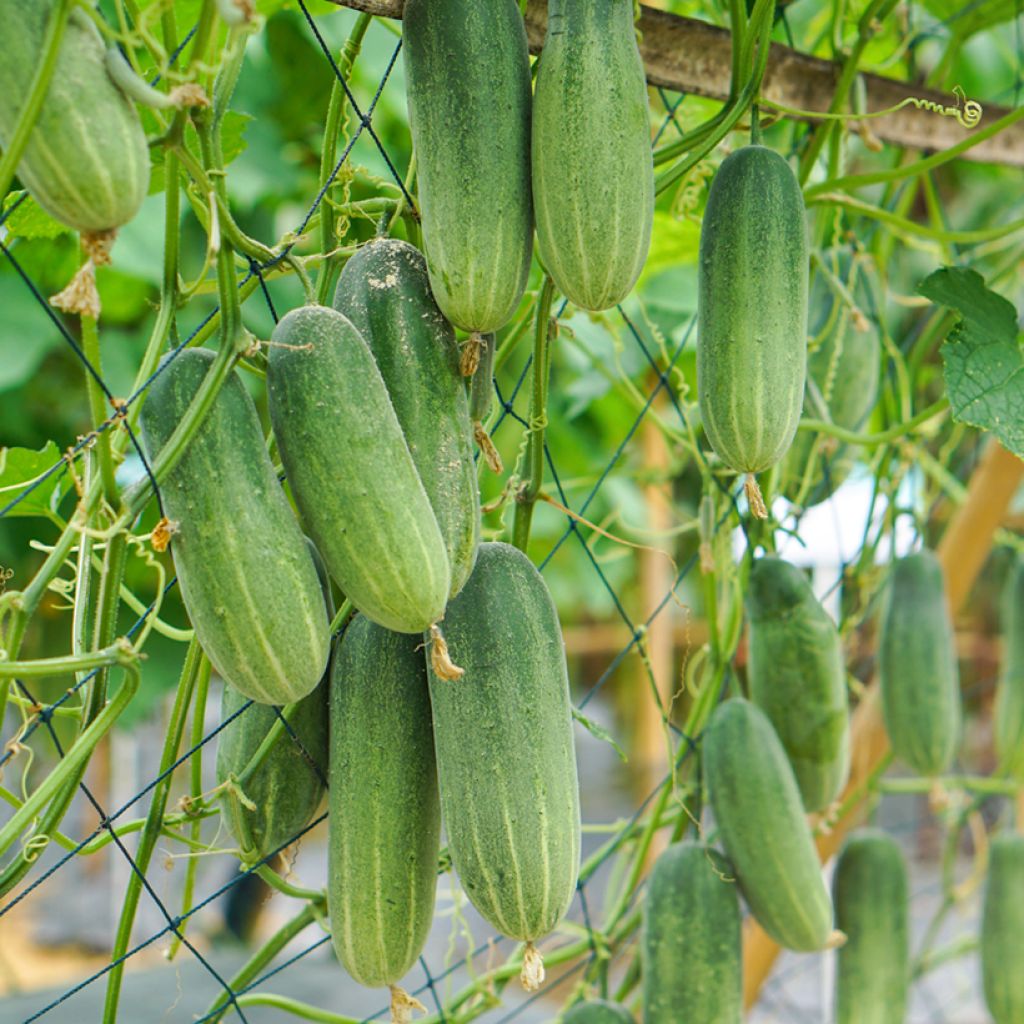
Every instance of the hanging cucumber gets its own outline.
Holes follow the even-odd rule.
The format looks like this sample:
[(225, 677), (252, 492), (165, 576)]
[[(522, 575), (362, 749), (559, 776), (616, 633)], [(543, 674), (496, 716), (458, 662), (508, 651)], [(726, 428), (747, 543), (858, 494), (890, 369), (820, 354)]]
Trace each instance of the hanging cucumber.
[[(316, 687), (326, 667), (329, 650), (329, 623), (321, 589), (310, 553), (268, 456), (255, 406), (237, 373), (230, 374), (189, 446), (160, 488), (165, 514), (178, 526), (170, 542), (183, 600), (203, 648), (220, 675), (242, 695), (264, 704), (285, 705), (305, 697)], [(154, 460), (180, 422), (215, 358), (209, 349), (187, 349), (168, 361), (150, 388), (141, 413), (143, 439), (150, 458)]]
[(533, 227), (530, 170), (530, 66), (525, 28), (516, 0), (407, 0), (403, 14), (403, 45), (410, 127), (418, 161), (419, 192), (425, 252), (435, 299), (448, 320), (465, 331), (483, 333), (499, 330), (511, 317), (525, 290), (531, 257)]
[(961, 729), (961, 699), (953, 627), (946, 599), (942, 567), (933, 551), (923, 550), (900, 559), (894, 565), (882, 621), (879, 648), (879, 675), (885, 724), (894, 754), (922, 776), (937, 776), (949, 770), (959, 744)]
[(988, 876), (984, 900), (981, 927), (981, 959), (983, 986), (986, 1004), (995, 1024), (1024, 1024), (1024, 973), (1020, 965), (1020, 943), (1024, 928), (1024, 835), (1004, 834), (996, 837), (990, 846)]
[(643, 267), (649, 249), (654, 209), (654, 180), (646, 76), (636, 37), (633, 0), (549, 0), (546, 38), (536, 80), (532, 134), (533, 193), (540, 259), (560, 290), (576, 307), (597, 312), (615, 306), (630, 293)]
[(1024, 557), (1018, 556), (1011, 568), (1004, 589), (1002, 607), (1002, 629), (1003, 641), (1001, 670), (997, 687), (993, 717), (996, 750), (1002, 767), (1018, 780), (1024, 781)]
[(460, 591), (472, 570), (479, 541), (480, 510), (469, 408), (453, 329), (440, 312), (431, 293), (425, 261), (414, 247), (397, 239), (378, 239), (363, 246), (347, 263), (339, 279), (333, 305), (353, 323), (369, 346), (386, 386), (406, 442), (444, 538), (451, 572), (451, 597)]
[(801, 414), (806, 372), (808, 297), (808, 256), (804, 205), (800, 186), (785, 159), (761, 145), (748, 145), (726, 157), (712, 183), (701, 230), (698, 270), (698, 396), (704, 429), (715, 452), (728, 467), (747, 476), (747, 491), (752, 512), (761, 518), (767, 515), (754, 476), (780, 461), (793, 440)]
[(784, 747), (799, 786), (805, 809), (810, 812), (826, 810), (837, 798), (848, 778), (850, 761), (849, 712), (841, 641), (834, 622), (818, 601), (804, 572), (779, 558), (769, 556), (756, 560), (750, 575), (747, 602), (749, 621), (749, 658), (748, 679), (751, 699), (766, 713)]

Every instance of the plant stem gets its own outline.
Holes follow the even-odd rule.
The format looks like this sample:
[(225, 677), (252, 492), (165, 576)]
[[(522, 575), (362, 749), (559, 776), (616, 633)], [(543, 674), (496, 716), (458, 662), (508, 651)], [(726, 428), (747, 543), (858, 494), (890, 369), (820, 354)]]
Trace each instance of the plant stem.
[(797, 429), (829, 435), (847, 443), (868, 447), (873, 447), (892, 442), (909, 435), (918, 427), (946, 411), (949, 407), (949, 399), (943, 397), (903, 423), (897, 424), (887, 430), (871, 434), (859, 434), (823, 420), (801, 419)]
[(546, 276), (537, 307), (532, 371), (533, 383), (530, 408), (529, 434), (526, 458), (527, 480), (517, 496), (513, 530), (513, 544), (525, 552), (528, 545), (534, 506), (543, 484), (544, 468), (544, 445), (547, 422), (547, 397), (550, 365), (549, 346), (551, 331), (551, 311), (554, 295), (554, 282)]

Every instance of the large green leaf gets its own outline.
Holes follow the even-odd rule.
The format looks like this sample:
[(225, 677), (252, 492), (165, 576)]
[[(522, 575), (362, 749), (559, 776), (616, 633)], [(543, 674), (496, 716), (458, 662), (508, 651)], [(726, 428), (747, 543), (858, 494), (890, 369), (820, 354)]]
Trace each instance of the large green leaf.
[(71, 233), (72, 229), (60, 223), (43, 210), (33, 198), (23, 191), (16, 191), (8, 194), (2, 207), (6, 216), (3, 222), (3, 226), (11, 236), (26, 238), (54, 238), (67, 233)]
[(992, 432), (1007, 449), (1024, 458), (1024, 358), (1018, 336), (1017, 313), (1010, 302), (987, 288), (981, 275), (971, 269), (946, 267), (932, 273), (919, 287), (919, 292), (933, 302), (956, 310), (962, 317), (941, 347), (946, 386), (955, 419)]
[[(13, 500), (17, 498), (35, 481), (41, 478), (60, 458), (60, 453), (54, 441), (48, 441), (40, 451), (22, 448), (0, 448), (0, 508), (4, 508)], [(7, 512), (6, 516), (44, 516), (54, 509), (60, 495), (60, 489), (64, 474), (59, 470), (52, 473), (24, 499)]]

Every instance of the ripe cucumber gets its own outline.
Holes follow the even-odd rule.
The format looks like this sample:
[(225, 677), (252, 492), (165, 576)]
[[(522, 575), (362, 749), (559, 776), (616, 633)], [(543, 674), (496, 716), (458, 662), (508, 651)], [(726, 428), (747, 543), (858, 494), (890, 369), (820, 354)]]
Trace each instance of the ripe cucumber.
[(345, 630), (331, 670), (328, 848), (328, 905), (335, 951), (343, 966), (358, 983), (371, 987), (396, 985), (420, 956), (432, 921), (440, 840), (440, 811), (425, 661), (418, 637), (392, 633), (358, 614)]
[[(214, 667), (240, 694), (263, 704), (286, 705), (310, 694), (322, 677), (329, 656), (329, 620), (313, 560), (268, 456), (255, 406), (239, 377), (233, 372), (217, 395), (208, 414), (183, 456), (160, 487), (165, 514), (179, 525), (170, 543), (183, 599), (199, 640)], [(208, 349), (187, 349), (168, 362), (151, 387), (141, 412), (143, 439), (151, 459), (155, 458), (180, 422), (215, 357)]]
[(872, 829), (865, 829), (850, 835), (838, 859), (833, 882), (833, 891), (837, 926), (847, 935), (847, 942), (839, 949), (836, 981), (836, 1024), (903, 1024), (906, 1014), (910, 974), (907, 870), (899, 845), (885, 833)]
[(563, 1024), (634, 1024), (634, 1019), (624, 1007), (602, 1000), (590, 1000), (590, 1001), (578, 1003), (572, 1007), (563, 1019)]
[(779, 558), (770, 556), (756, 560), (750, 575), (746, 604), (749, 617), (749, 659), (748, 678), (751, 699), (766, 713), (785, 749), (801, 793), (805, 809), (810, 812), (825, 810), (837, 798), (848, 778), (850, 761), (849, 718), (844, 662), (840, 638), (834, 622), (815, 597), (805, 573)]
[(1002, 615), (1003, 648), (1001, 670), (997, 687), (993, 717), (996, 749), (1001, 766), (1018, 779), (1024, 781), (1024, 558), (1018, 557), (1010, 570), (1003, 594)]
[(783, 748), (767, 717), (757, 706), (743, 699), (733, 699), (719, 706), (713, 714), (703, 739), (702, 763), (709, 796), (722, 843), (733, 866), (750, 909), (765, 931), (782, 946), (797, 951), (818, 951), (832, 942), (832, 907), (801, 800), (799, 789)]
[[(137, 109), (109, 77), (105, 62), (105, 45), (100, 32), (84, 10), (71, 9), (50, 85), (18, 166), (18, 176), (38, 203), (57, 220), (79, 231), (98, 234), (118, 227), (134, 217), (148, 191), (150, 164), (148, 146)], [(7, 147), (39, 64), (48, 21), (56, 5), (55, 0), (0, 0), (0, 22), (4, 27), (4, 56), (0, 64), (0, 146)]]
[(989, 853), (989, 864), (981, 927), (981, 960), (983, 984), (986, 1005), (996, 1024), (1024, 1024), (1024, 973), (1020, 965), (1020, 943), (1024, 928), (1024, 835), (1002, 834), (993, 839)]
[(549, 0), (546, 38), (536, 80), (532, 133), (533, 192), (539, 253), (545, 267), (565, 296), (581, 309), (599, 311), (615, 306), (630, 293), (643, 267), (649, 249), (654, 209), (654, 180), (646, 76), (636, 37), (633, 0)]
[(308, 306), (290, 312), (277, 324), (269, 352), (267, 377), (270, 413), (286, 472), (303, 519), (333, 578), (358, 610), (383, 627), (406, 633), (420, 632), (442, 617), (450, 586), (450, 570), (443, 537), (411, 455), (379, 369), (363, 337), (345, 316), (325, 306)]
[(484, 333), (498, 330), (512, 317), (526, 286), (532, 251), (532, 214), (530, 152), (531, 80), (525, 27), (516, 0), (407, 0), (403, 14), (403, 45), (410, 127), (418, 161), (419, 192), (425, 252), (435, 299), (448, 320), (466, 331)]
[(712, 183), (701, 232), (698, 274), (698, 396), (704, 429), (715, 452), (734, 471), (753, 475), (774, 466), (791, 444), (801, 415), (806, 373), (808, 294), (808, 256), (804, 206), (800, 187), (788, 164), (778, 153), (757, 144), (737, 149), (721, 165)]
[(383, 378), (411, 454), (444, 538), (451, 572), (451, 597), (460, 591), (471, 573), (479, 540), (480, 509), (469, 409), (454, 332), (439, 310), (431, 294), (425, 260), (415, 247), (399, 240), (381, 239), (365, 245), (348, 261), (339, 279), (333, 306), (348, 317), (367, 342)]
[[(230, 794), (226, 800), (225, 824), (239, 845), (243, 860), (247, 863), (262, 860), (292, 841), (312, 819), (323, 798), (327, 773), (327, 675), (312, 692), (301, 700), (289, 723), (294, 736), (286, 728), (253, 775), (240, 785), (247, 803)], [(278, 719), (278, 711), (271, 706), (253, 703), (224, 727), (218, 736), (216, 767), (218, 783), (223, 783), (243, 772)], [(221, 705), (221, 722), (229, 719), (249, 701), (230, 686), (225, 684)]]
[(677, 1024), (682, 1021), (701, 1021), (710, 1024), (740, 1024), (742, 1017), (741, 917), (737, 887), (732, 866), (714, 850), (700, 843), (684, 842), (669, 847), (659, 857), (651, 874), (644, 909), (641, 944), (644, 1024)]
[(555, 607), (542, 577), (522, 552), (504, 543), (481, 544), (476, 567), (461, 594), (449, 604), (445, 619), (445, 633), (452, 658), (466, 673), (457, 683), (439, 679), (431, 668), (430, 689), (442, 806), (453, 862), (468, 897), (483, 917), (504, 934), (530, 943), (551, 931), (566, 913), (575, 890), (580, 857), (580, 808), (564, 645)]
[(894, 567), (882, 621), (879, 651), (879, 673), (885, 726), (895, 755), (924, 777), (940, 775), (949, 769), (959, 744), (961, 724), (961, 700), (953, 628), (947, 604), (941, 565), (933, 552), (923, 550), (898, 560)]

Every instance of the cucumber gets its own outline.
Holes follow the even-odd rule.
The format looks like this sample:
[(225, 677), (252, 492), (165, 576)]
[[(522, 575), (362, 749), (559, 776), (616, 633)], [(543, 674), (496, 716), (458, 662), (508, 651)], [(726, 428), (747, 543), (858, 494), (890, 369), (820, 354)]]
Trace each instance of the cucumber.
[[(50, 85), (18, 166), (18, 177), (43, 209), (65, 225), (85, 233), (102, 233), (119, 227), (134, 217), (148, 191), (150, 160), (145, 134), (136, 108), (108, 76), (105, 61), (106, 47), (100, 32), (84, 10), (73, 8), (67, 22)], [(56, 5), (54, 0), (0, 0), (0, 22), (4, 27), (4, 56), (0, 64), (0, 147), (7, 148), (40, 61), (47, 25)]]
[(441, 618), (450, 588), (450, 569), (442, 535), (379, 370), (361, 334), (344, 315), (324, 306), (308, 306), (289, 312), (276, 326), (269, 352), (267, 377), (270, 414), (286, 473), (303, 519), (333, 578), (359, 611), (386, 628), (406, 633), (420, 632)]
[(419, 193), (425, 253), (435, 299), (446, 317), (462, 330), (485, 333), (498, 330), (510, 319), (524, 293), (531, 260), (533, 227), (530, 170), (531, 79), (525, 27), (516, 0), (407, 0), (403, 14), (403, 45), (410, 127), (418, 162)]
[(740, 1024), (742, 1017), (741, 915), (733, 868), (719, 853), (701, 843), (685, 842), (668, 847), (659, 857), (650, 876), (644, 910), (641, 941), (644, 1024), (674, 1024), (699, 1021), (717, 1024)]
[(479, 540), (480, 509), (469, 408), (453, 329), (441, 314), (431, 294), (424, 257), (412, 246), (399, 240), (383, 239), (368, 243), (349, 260), (340, 276), (333, 304), (359, 330), (376, 360), (422, 483), (426, 491), (445, 542), (451, 573), (450, 597), (459, 592), (471, 573)]
[[(703, 427), (716, 454), (729, 468), (748, 475), (748, 491), (753, 487), (752, 476), (773, 466), (785, 453), (794, 438), (802, 408), (806, 371), (808, 300), (808, 255), (804, 206), (800, 187), (788, 164), (778, 153), (757, 144), (734, 151), (721, 165), (712, 183), (701, 230), (698, 275), (698, 340), (697, 363), (698, 395)], [(751, 507), (759, 514), (755, 498), (751, 495)]]
[(636, 38), (633, 0), (549, 0), (546, 38), (536, 79), (532, 131), (532, 177), (539, 256), (560, 291), (579, 308), (598, 312), (617, 305), (630, 293), (642, 269), (649, 249), (654, 209), (654, 179), (646, 77)]
[(440, 840), (440, 810), (425, 662), (418, 637), (392, 633), (358, 614), (345, 630), (331, 670), (328, 848), (328, 904), (334, 949), (342, 965), (358, 983), (371, 987), (396, 985), (420, 956), (432, 921)]
[(833, 891), (837, 924), (848, 938), (838, 952), (835, 1011), (837, 1024), (904, 1024), (907, 1007), (910, 975), (909, 954), (908, 886), (906, 866), (899, 845), (885, 833), (872, 829), (864, 829), (850, 835), (838, 859), (833, 882)]
[(943, 571), (933, 551), (923, 550), (898, 560), (894, 567), (882, 621), (879, 650), (879, 672), (884, 721), (894, 754), (922, 776), (936, 776), (948, 771), (959, 745), (961, 726), (961, 700), (953, 628), (945, 595)]
[(1020, 967), (1020, 940), (1024, 930), (1024, 835), (1001, 834), (993, 840), (989, 853), (989, 864), (981, 927), (981, 960), (983, 984), (986, 1005), (996, 1024), (1024, 1024), (1024, 974)]
[(997, 686), (993, 717), (996, 749), (1001, 767), (1019, 780), (1024, 781), (1024, 558), (1018, 556), (1010, 570), (1003, 593), (1002, 616), (1003, 649), (1001, 670)]
[(563, 1024), (634, 1024), (634, 1018), (626, 1009), (618, 1005), (602, 1000), (593, 1000), (585, 1002), (578, 1003), (572, 1007), (563, 1019)]
[[(242, 695), (263, 704), (286, 705), (307, 696), (318, 685), (327, 663), (330, 643), (328, 616), (313, 560), (268, 456), (255, 406), (237, 374), (230, 374), (185, 453), (160, 487), (165, 515), (178, 525), (170, 544), (183, 599), (201, 645), (218, 673)], [(141, 413), (142, 435), (149, 457), (155, 459), (183, 417), (215, 357), (208, 349), (187, 349), (168, 361), (150, 388)]]
[(557, 613), (543, 579), (523, 552), (503, 543), (485, 543), (480, 546), (477, 564), (462, 593), (449, 604), (445, 619), (445, 633), (452, 659), (466, 671), (459, 682), (444, 681), (430, 669), (430, 690), (442, 807), (453, 862), (468, 897), (482, 916), (503, 934), (530, 943), (550, 932), (566, 913), (575, 891), (580, 857), (580, 811), (565, 652)]
[(763, 928), (779, 944), (795, 951), (818, 951), (833, 943), (831, 901), (824, 883), (812, 836), (804, 815), (799, 789), (783, 748), (767, 717), (755, 704), (740, 698), (721, 704), (713, 714), (703, 739), (702, 766), (721, 841), (752, 912)]
[[(311, 821), (323, 798), (327, 773), (327, 675), (313, 691), (301, 700), (289, 723), (294, 736), (286, 728), (257, 769), (241, 786), (246, 802), (230, 794), (225, 800), (224, 822), (239, 846), (243, 862), (258, 862), (290, 843)], [(216, 769), (218, 784), (241, 775), (279, 717), (276, 708), (252, 702), (236, 719), (231, 717), (249, 701), (229, 685), (224, 686), (221, 704), (221, 722), (232, 719), (218, 735)]]
[(832, 619), (817, 600), (803, 571), (779, 558), (770, 556), (756, 560), (751, 571), (746, 601), (749, 620), (749, 648), (748, 679), (751, 699), (766, 713), (786, 751), (807, 812), (827, 809), (841, 793), (850, 772), (849, 712), (841, 640)]
[[(803, 406), (803, 417), (829, 422), (848, 430), (857, 431), (863, 428), (877, 402), (880, 376), (880, 344), (877, 326), (861, 314), (855, 315), (847, 302), (838, 298), (820, 273), (813, 281), (811, 289), (811, 308), (818, 311), (818, 325), (813, 332), (821, 341), (808, 356), (807, 378)], [(800, 429), (786, 457), (783, 476), (785, 497), (808, 509), (827, 499), (845, 480), (855, 464), (858, 449), (833, 438)], [(870, 288), (863, 272), (858, 279), (864, 283), (858, 291), (855, 287), (857, 279), (851, 278), (848, 283), (849, 289), (870, 299)]]

